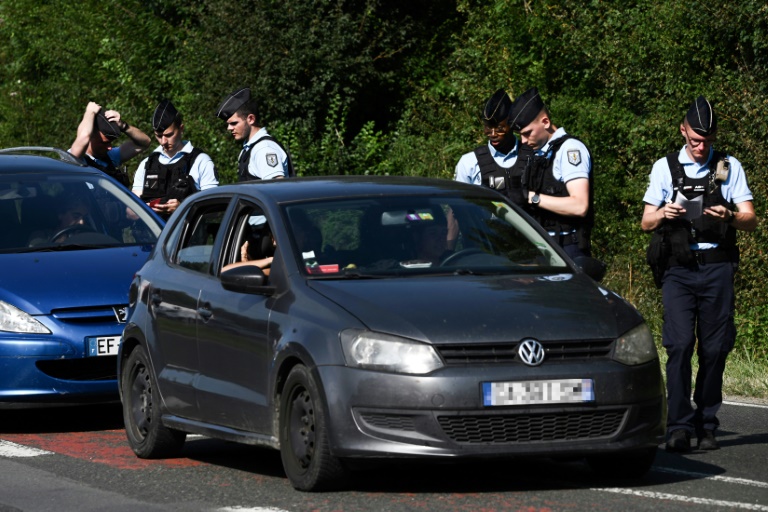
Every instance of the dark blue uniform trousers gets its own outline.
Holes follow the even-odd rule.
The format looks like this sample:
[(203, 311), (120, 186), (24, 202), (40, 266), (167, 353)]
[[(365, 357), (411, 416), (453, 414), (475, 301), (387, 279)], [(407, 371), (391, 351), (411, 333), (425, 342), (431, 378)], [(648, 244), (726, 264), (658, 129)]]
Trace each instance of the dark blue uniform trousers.
[[(722, 385), (726, 359), (735, 344), (734, 303), (734, 265), (729, 262), (684, 267), (678, 266), (669, 268), (664, 274), (662, 288), (664, 312), (663, 338), (662, 342), (668, 356), (666, 368), (668, 403), (667, 432), (682, 429), (700, 433), (701, 429), (714, 430), (720, 424), (716, 416), (722, 402)], [(691, 360), (695, 347), (699, 364), (693, 399), (696, 405), (695, 411), (690, 401), (692, 371)]]

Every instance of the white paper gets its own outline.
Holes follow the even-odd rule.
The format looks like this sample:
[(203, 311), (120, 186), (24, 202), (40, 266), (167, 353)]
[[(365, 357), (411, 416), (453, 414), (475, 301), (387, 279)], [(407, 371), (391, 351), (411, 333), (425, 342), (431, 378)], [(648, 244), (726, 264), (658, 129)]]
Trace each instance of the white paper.
[(701, 217), (703, 210), (703, 195), (700, 195), (693, 199), (687, 199), (682, 193), (678, 192), (674, 202), (684, 208), (686, 211), (682, 218), (689, 220), (693, 220)]

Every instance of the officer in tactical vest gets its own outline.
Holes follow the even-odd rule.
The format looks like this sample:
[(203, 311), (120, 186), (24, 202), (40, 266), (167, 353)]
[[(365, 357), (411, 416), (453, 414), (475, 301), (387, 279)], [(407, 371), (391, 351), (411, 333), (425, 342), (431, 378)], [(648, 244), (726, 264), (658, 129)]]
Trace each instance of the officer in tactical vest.
[(458, 181), (485, 186), (496, 190), (510, 198), (513, 202), (521, 206), (527, 206), (527, 201), (522, 186), (522, 176), (532, 152), (528, 147), (519, 143), (508, 123), (508, 118), (513, 102), (503, 89), (499, 89), (487, 101), (481, 115), (484, 133), (488, 140), (487, 144), (477, 147), (471, 152), (464, 154), (456, 165), (454, 179)]
[(227, 123), (227, 128), (237, 142), (243, 143), (243, 147), (238, 160), (238, 181), (262, 180), (283, 178), (295, 176), (290, 156), (283, 146), (267, 132), (261, 121), (256, 100), (251, 95), (250, 88), (242, 88), (228, 95), (219, 106), (216, 115)]
[[(685, 143), (681, 150), (656, 161), (651, 172), (649, 185), (643, 199), (645, 203), (641, 226), (644, 231), (653, 233), (647, 256), (662, 292), (664, 315), (662, 342), (668, 356), (666, 365), (668, 410), (666, 451), (685, 452), (690, 451), (692, 434), (696, 433), (699, 449), (710, 450), (719, 448), (714, 433), (719, 424), (717, 414), (722, 402), (722, 382), (726, 359), (735, 342), (734, 309), (734, 277), (739, 257), (735, 231), (753, 231), (758, 224), (744, 170), (737, 159), (713, 149), (717, 128), (717, 119), (710, 103), (701, 95), (691, 106), (680, 125), (680, 131)], [(695, 347), (699, 365), (693, 398), (696, 408), (691, 405), (691, 358)]]
[(195, 148), (190, 141), (183, 140), (184, 125), (182, 116), (169, 100), (162, 100), (155, 109), (152, 119), (154, 133), (159, 145), (152, 154), (140, 163), (134, 176), (133, 192), (138, 195), (157, 213), (166, 219), (176, 210), (184, 199), (197, 191), (215, 187), (219, 184), (218, 176), (211, 158), (199, 148)]
[(523, 177), (523, 188), (527, 190), (527, 199), (533, 216), (549, 233), (552, 238), (572, 257), (591, 256), (591, 230), (594, 218), (593, 179), (591, 154), (581, 141), (552, 123), (550, 114), (536, 87), (526, 91), (515, 100), (510, 116), (510, 127), (519, 134), (521, 142), (531, 147), (535, 154), (532, 164)]
[[(123, 120), (119, 112), (112, 110), (105, 111), (102, 107), (94, 102), (89, 102), (78, 128), (76, 138), (69, 151), (73, 156), (113, 177), (128, 188), (130, 183), (126, 170), (121, 167), (128, 160), (137, 156), (147, 148), (151, 142), (150, 138), (138, 128), (129, 124)], [(113, 143), (124, 133), (129, 139), (118, 147), (113, 147)]]

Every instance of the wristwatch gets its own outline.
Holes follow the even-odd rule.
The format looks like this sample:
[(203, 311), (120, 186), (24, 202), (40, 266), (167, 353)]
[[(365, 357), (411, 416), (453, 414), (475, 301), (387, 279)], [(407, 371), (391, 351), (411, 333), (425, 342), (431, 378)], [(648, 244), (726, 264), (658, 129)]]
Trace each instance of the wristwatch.
[(536, 193), (532, 196), (531, 201), (532, 206), (537, 207), (539, 206), (540, 200), (540, 195), (537, 193)]

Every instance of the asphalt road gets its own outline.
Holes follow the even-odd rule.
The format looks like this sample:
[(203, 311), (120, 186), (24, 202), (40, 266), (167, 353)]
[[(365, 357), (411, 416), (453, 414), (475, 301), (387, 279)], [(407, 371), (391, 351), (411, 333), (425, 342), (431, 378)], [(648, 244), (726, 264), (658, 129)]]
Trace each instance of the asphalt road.
[(349, 490), (331, 493), (303, 493), (295, 491), (285, 479), (278, 452), (199, 437), (189, 438), (181, 458), (148, 462), (135, 457), (128, 447), (122, 427), (119, 405), (31, 411), (0, 411), (0, 512), (176, 511), (237, 512), (366, 511), (566, 511), (726, 511), (752, 510), (768, 512), (768, 405), (727, 403), (723, 406), (719, 436), (722, 449), (711, 452), (696, 451), (685, 455), (668, 454), (661, 449), (653, 469), (644, 480), (626, 482), (599, 479), (580, 461), (518, 460), (476, 463), (393, 463), (358, 471)]

